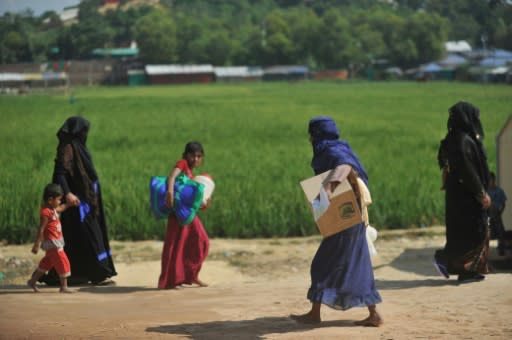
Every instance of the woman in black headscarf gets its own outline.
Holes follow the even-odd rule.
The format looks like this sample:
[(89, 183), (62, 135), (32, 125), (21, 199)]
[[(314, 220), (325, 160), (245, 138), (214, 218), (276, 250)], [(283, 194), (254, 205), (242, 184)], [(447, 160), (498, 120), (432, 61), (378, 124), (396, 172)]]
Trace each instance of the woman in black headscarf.
[[(90, 124), (87, 120), (81, 117), (75, 116), (67, 119), (57, 134), (59, 141), (53, 175), (53, 182), (62, 185), (65, 201), (74, 206), (62, 213), (61, 221), (65, 244), (65, 251), (70, 261), (71, 267), (71, 275), (68, 279), (68, 284), (100, 283), (117, 274), (114, 267), (109, 244), (102, 201), (101, 190), (97, 174), (93, 164), (91, 155), (86, 145)], [(58, 276), (52, 271), (39, 280), (51, 285), (58, 284)]]
[(444, 249), (436, 251), (434, 263), (441, 274), (448, 278), (450, 274), (457, 274), (460, 282), (480, 281), (486, 277), (482, 274), (488, 273), (487, 260), (489, 245), (488, 216), (487, 211), (491, 202), (487, 192), (490, 176), (485, 152), (482, 143), (484, 133), (479, 117), (479, 109), (468, 102), (460, 102), (449, 108), (448, 133), (441, 143), (438, 154), (438, 161), (443, 173), (443, 186), (445, 194), (446, 243)]

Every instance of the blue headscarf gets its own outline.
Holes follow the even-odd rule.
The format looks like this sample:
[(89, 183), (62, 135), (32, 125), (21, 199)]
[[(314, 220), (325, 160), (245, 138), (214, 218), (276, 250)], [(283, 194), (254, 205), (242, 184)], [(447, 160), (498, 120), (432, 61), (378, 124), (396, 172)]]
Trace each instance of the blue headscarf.
[(319, 116), (310, 120), (309, 124), (308, 131), (312, 138), (313, 152), (313, 157), (311, 165), (316, 175), (332, 169), (339, 165), (345, 164), (349, 164), (357, 171), (360, 178), (368, 185), (368, 178), (367, 173), (348, 143), (342, 140), (339, 140), (340, 134), (333, 119), (326, 116)]

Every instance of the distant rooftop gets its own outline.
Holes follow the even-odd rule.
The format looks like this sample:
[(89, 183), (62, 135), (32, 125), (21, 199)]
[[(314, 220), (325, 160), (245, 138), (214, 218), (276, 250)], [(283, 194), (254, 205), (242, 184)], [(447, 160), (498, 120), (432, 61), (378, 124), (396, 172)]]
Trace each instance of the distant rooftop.
[(447, 52), (467, 52), (472, 50), (472, 49), (468, 42), (463, 40), (459, 41), (449, 41), (445, 43), (445, 48)]
[(139, 49), (135, 47), (136, 48), (97, 48), (92, 51), (93, 56), (106, 57), (134, 57), (138, 55), (139, 53)]
[(75, 19), (79, 16), (78, 15), (79, 10), (78, 6), (72, 6), (64, 8), (64, 10), (59, 13), (60, 20), (63, 22), (64, 22)]
[(186, 65), (171, 64), (167, 65), (145, 65), (146, 74), (151, 75), (176, 74), (186, 74), (209, 73), (213, 73), (214, 69), (212, 65)]

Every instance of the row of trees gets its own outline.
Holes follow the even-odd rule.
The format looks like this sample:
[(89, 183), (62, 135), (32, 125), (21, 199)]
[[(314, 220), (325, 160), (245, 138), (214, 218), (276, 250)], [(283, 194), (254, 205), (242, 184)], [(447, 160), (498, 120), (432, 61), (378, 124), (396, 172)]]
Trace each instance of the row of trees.
[(101, 14), (98, 10), (104, 0), (82, 0), (79, 6), (78, 23), (65, 27), (55, 12), (47, 12), (36, 18), (30, 11), (16, 14), (6, 13), (0, 19), (0, 63), (29, 62), (40, 62), (53, 59), (81, 59), (90, 57), (91, 51), (99, 47), (119, 47), (135, 40), (138, 44), (143, 61), (149, 63), (208, 63), (216, 65), (253, 65), (304, 64), (314, 68), (358, 67), (378, 58), (405, 68), (439, 58), (443, 52), (443, 43), (448, 40), (468, 40), (476, 47), (484, 40), (488, 45), (512, 50), (512, 6), (507, 5), (507, 1), (471, 0), (398, 0), (392, 1), (360, 0), (161, 0), (158, 6), (128, 6), (131, 0), (121, 0), (121, 8)]

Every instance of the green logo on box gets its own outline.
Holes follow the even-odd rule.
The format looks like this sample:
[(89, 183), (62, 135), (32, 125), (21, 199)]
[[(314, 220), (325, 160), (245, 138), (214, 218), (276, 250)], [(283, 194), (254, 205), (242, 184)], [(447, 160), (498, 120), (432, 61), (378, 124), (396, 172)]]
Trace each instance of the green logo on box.
[(340, 215), (342, 219), (348, 219), (355, 215), (355, 210), (353, 205), (352, 202), (347, 202), (345, 203), (344, 203), (339, 207)]

